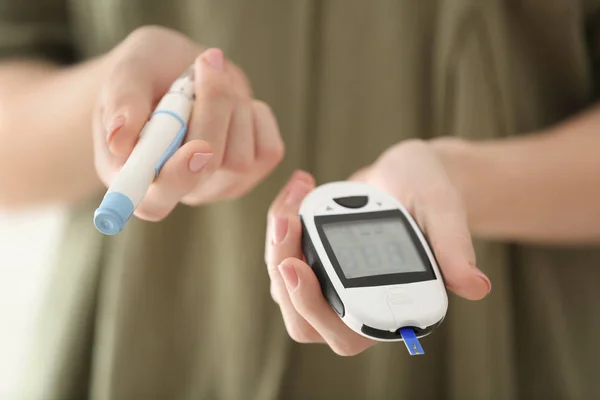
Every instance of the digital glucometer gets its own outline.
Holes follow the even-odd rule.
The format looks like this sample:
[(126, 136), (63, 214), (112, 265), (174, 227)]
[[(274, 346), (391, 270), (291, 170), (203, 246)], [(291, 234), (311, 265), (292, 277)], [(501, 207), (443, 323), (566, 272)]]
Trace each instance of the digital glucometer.
[(428, 335), (443, 322), (448, 306), (448, 299), (443, 279), (432, 251), (424, 235), (407, 210), (392, 196), (372, 186), (363, 183), (343, 181), (330, 183), (319, 186), (304, 199), (300, 209), (303, 232), (302, 246), (306, 260), (316, 274), (325, 298), (347, 326), (359, 334), (377, 341), (404, 341), (410, 354), (424, 354), (418, 338)]

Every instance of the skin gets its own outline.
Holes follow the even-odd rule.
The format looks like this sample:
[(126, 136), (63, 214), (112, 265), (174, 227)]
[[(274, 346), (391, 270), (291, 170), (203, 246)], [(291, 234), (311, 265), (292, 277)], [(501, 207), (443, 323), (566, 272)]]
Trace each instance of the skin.
[[(185, 145), (168, 161), (135, 215), (153, 221), (165, 218), (178, 203), (198, 205), (244, 195), (275, 168), (285, 154), (276, 121), (268, 105), (255, 99), (243, 72), (217, 49), (204, 49), (176, 31), (148, 26), (135, 31), (109, 53), (66, 69), (37, 60), (14, 60), (0, 63), (0, 208), (11, 209), (56, 203), (72, 204), (105, 190), (133, 147), (138, 134), (158, 99), (184, 70), (194, 64), (197, 99)], [(566, 245), (600, 243), (600, 160), (596, 149), (600, 148), (600, 109), (594, 108), (546, 131), (519, 138), (485, 142), (469, 142), (453, 139), (402, 142), (385, 151), (378, 160), (352, 177), (378, 186), (401, 199), (429, 237), (451, 291), (469, 300), (483, 299), (492, 285), (477, 268), (470, 234), (497, 240)], [(348, 330), (324, 300), (314, 274), (304, 262), (300, 249), (299, 204), (316, 183), (309, 174), (298, 172), (270, 207), (265, 257), (272, 283), (271, 293), (280, 306), (290, 336), (300, 342), (325, 342), (339, 355), (356, 355), (374, 343)]]
[[(166, 164), (134, 214), (141, 219), (155, 221), (165, 218), (178, 203), (194, 206), (241, 196), (248, 192), (278, 165), (285, 152), (275, 118), (268, 105), (252, 97), (252, 91), (244, 73), (217, 49), (204, 49), (178, 32), (159, 27), (144, 27), (135, 31), (107, 55), (71, 68), (60, 68), (31, 61), (0, 64), (0, 158), (7, 168), (0, 168), (0, 207), (14, 208), (54, 202), (73, 203), (97, 193), (108, 187), (134, 147), (139, 133), (160, 99), (174, 80), (192, 64), (194, 69), (196, 98), (185, 143)], [(40, 110), (35, 118), (27, 118), (31, 109)]]
[(595, 245), (600, 243), (600, 159), (596, 150), (600, 148), (600, 107), (595, 106), (543, 131), (511, 139), (474, 142), (446, 139), (431, 143), (460, 194), (468, 211), (469, 227), (475, 236), (495, 240), (562, 246)]
[[(412, 140), (399, 143), (386, 151), (372, 164), (359, 171), (351, 178), (377, 186), (399, 199), (407, 208), (428, 237), (445, 278), (449, 290), (466, 299), (479, 300), (485, 297), (492, 288), (489, 279), (477, 268), (471, 234), (493, 240), (560, 245), (596, 244), (600, 242), (600, 159), (596, 154), (600, 144), (600, 108), (593, 108), (545, 131), (519, 138), (481, 142), (471, 142), (450, 138), (428, 141)], [(358, 354), (376, 343), (355, 333), (343, 323), (324, 298), (315, 275), (305, 262), (301, 249), (301, 229), (298, 214), (302, 200), (315, 186), (314, 180), (307, 172), (299, 171), (294, 174), (270, 207), (265, 249), (265, 259), (271, 282), (271, 296), (280, 307), (289, 336), (299, 343), (325, 343), (337, 354), (347, 357)]]
[[(428, 143), (417, 141), (407, 141), (388, 150), (371, 166), (357, 172), (351, 179), (365, 182), (380, 187), (400, 200), (411, 214), (427, 236), (444, 275), (447, 287), (458, 295), (471, 300), (479, 300), (486, 296), (492, 287), (490, 281), (476, 266), (476, 260), (462, 199), (452, 183), (442, 163)], [(329, 305), (323, 296), (316, 277), (304, 260), (301, 248), (301, 226), (298, 216), (300, 205), (305, 196), (316, 186), (311, 175), (303, 171), (297, 171), (274, 201), (269, 211), (269, 222), (265, 250), (265, 258), (271, 280), (271, 295), (280, 307), (288, 333), (296, 341), (302, 343), (327, 343), (335, 353), (345, 356), (358, 354), (376, 343), (354, 332), (345, 325)]]

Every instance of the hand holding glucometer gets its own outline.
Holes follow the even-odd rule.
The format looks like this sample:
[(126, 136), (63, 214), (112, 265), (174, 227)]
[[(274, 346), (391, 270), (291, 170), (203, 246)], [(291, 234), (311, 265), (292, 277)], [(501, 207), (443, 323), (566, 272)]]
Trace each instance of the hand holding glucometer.
[(305, 198), (301, 205), (300, 214), (302, 225), (302, 249), (307, 263), (314, 271), (326, 299), (346, 325), (360, 335), (378, 341), (404, 341), (411, 355), (422, 354), (423, 350), (418, 339), (431, 333), (444, 319), (448, 304), (444, 282), (431, 249), (419, 227), (405, 208), (395, 198), (371, 185), (357, 182), (341, 181), (319, 186)]
[(338, 355), (355, 355), (380, 341), (403, 341), (410, 354), (424, 354), (419, 338), (433, 334), (446, 316), (448, 304), (447, 289), (466, 299), (479, 300), (486, 296), (491, 286), (489, 280), (475, 265), (475, 256), (463, 207), (455, 189), (436, 154), (426, 143), (411, 142), (390, 148), (373, 164), (346, 181), (326, 183), (317, 187), (312, 176), (304, 172), (296, 172), (270, 207), (265, 256), (271, 280), (271, 295), (279, 305), (289, 334), (297, 342), (327, 343)]

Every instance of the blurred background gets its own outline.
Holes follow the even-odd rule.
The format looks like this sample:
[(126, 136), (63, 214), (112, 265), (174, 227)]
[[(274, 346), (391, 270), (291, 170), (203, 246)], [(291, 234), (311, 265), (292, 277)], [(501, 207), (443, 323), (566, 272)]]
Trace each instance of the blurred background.
[(32, 336), (33, 323), (37, 315), (44, 290), (48, 281), (49, 262), (51, 262), (63, 228), (65, 213), (60, 207), (46, 209), (7, 213), (0, 210), (0, 400), (16, 399), (16, 386), (22, 370), (26, 351), (30, 348), (28, 344)]

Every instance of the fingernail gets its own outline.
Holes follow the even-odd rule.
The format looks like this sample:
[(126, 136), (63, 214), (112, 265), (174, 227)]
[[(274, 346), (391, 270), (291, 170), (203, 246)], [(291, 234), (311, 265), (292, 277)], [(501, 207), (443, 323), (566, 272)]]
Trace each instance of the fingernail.
[(107, 134), (106, 137), (106, 141), (109, 143), (120, 128), (124, 126), (126, 120), (125, 116), (121, 115), (119, 115), (113, 119), (111, 124), (110, 124), (106, 130)]
[(482, 280), (483, 280), (486, 285), (487, 289), (487, 293), (490, 293), (491, 291), (491, 282), (487, 276), (482, 272), (479, 270), (477, 270), (477, 276)]
[(288, 219), (284, 217), (274, 217), (272, 226), (273, 230), (273, 242), (275, 245), (281, 243), (285, 238), (287, 234), (288, 228)]
[(195, 80), (195, 70), (194, 65), (193, 65), (189, 67), (184, 74), (187, 75), (188, 79), (192, 82)]
[(213, 153), (197, 153), (193, 154), (189, 161), (189, 167), (190, 171), (194, 172), (198, 172), (204, 168), (213, 155)]
[(223, 52), (218, 49), (209, 49), (204, 52), (203, 56), (206, 62), (212, 67), (218, 70), (223, 70), (224, 59)]
[(296, 170), (292, 175), (292, 180), (300, 180), (307, 183), (311, 183), (311, 179), (308, 173), (304, 171), (300, 170)]
[(287, 205), (299, 205), (302, 201), (306, 195), (308, 191), (307, 187), (304, 185), (300, 185), (296, 184), (291, 187), (290, 191), (287, 196), (285, 201)]
[(293, 291), (297, 288), (298, 284), (298, 277), (296, 273), (295, 269), (292, 265), (286, 264), (282, 264), (278, 267), (285, 284), (289, 291)]

